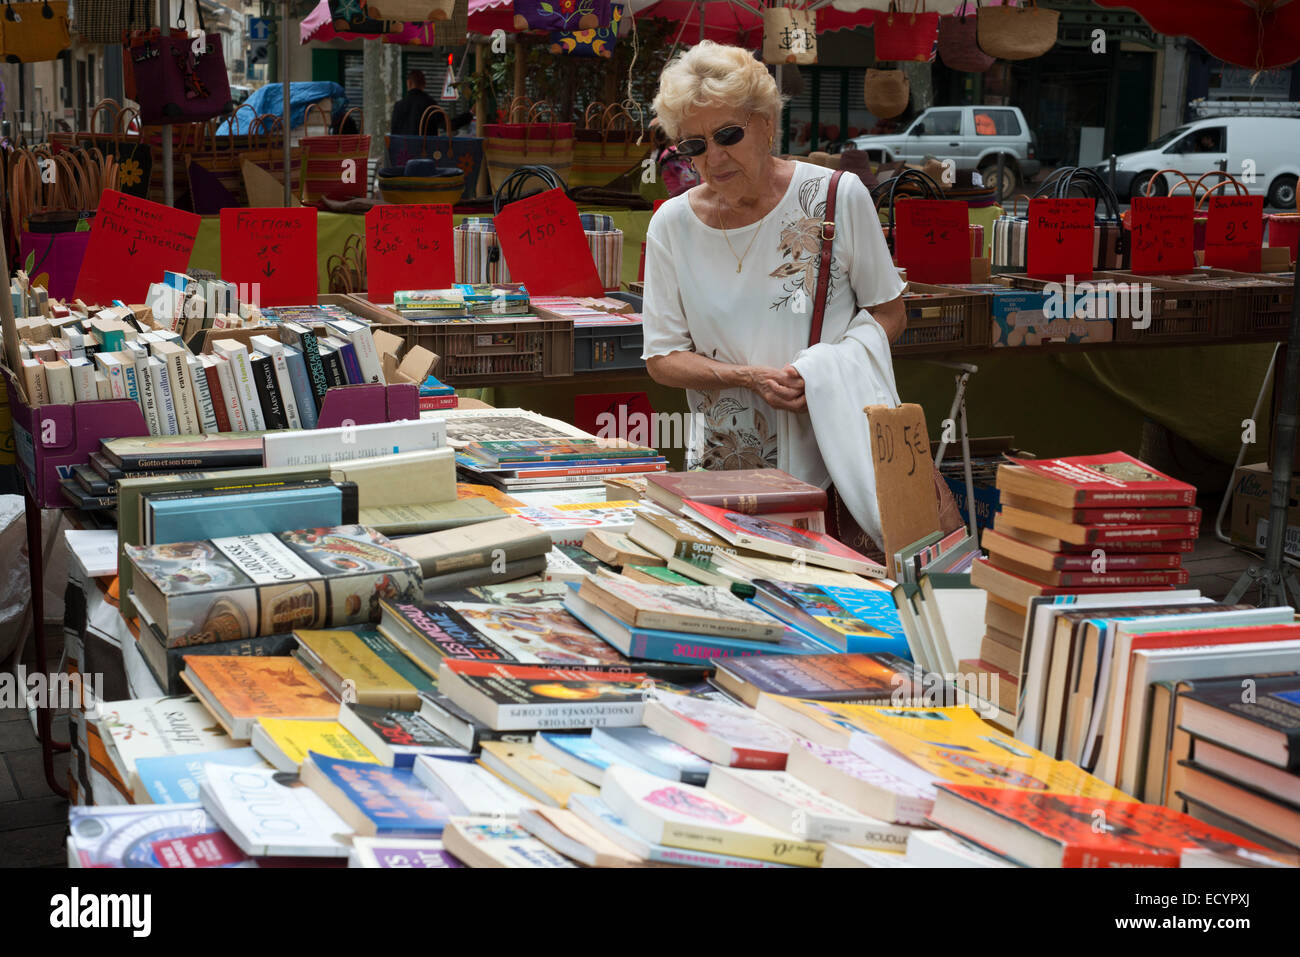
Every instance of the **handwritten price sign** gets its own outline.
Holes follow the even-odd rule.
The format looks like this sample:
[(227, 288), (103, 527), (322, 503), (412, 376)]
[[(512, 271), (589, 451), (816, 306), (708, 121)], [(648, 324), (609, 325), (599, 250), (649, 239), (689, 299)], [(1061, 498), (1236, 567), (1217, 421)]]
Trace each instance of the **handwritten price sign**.
[(1206, 233), (1205, 262), (1207, 266), (1250, 272), (1259, 272), (1261, 268), (1263, 220), (1263, 196), (1210, 196), (1209, 201)]
[(1088, 198), (1068, 198), (1064, 199), (1036, 198), (1029, 202), (1027, 249), (1027, 274), (1036, 278), (1059, 279), (1072, 275), (1077, 278), (1090, 278), (1093, 270), (1093, 248), (1095, 224), (1095, 200)]
[(317, 210), (312, 207), (296, 208), (225, 208), (220, 213), (221, 255), (221, 278), (229, 282), (256, 285), (259, 290), (258, 302), (265, 306), (315, 304), (317, 299)]
[(394, 291), (430, 288), (446, 288), (455, 282), (452, 225), (452, 207), (448, 205), (390, 205), (374, 206), (366, 215), (366, 261), (368, 292), (371, 302), (392, 303)]
[(1195, 269), (1193, 222), (1194, 205), (1191, 196), (1169, 197), (1134, 197), (1130, 214), (1132, 237), (1131, 268), (1136, 274), (1157, 274), (1187, 272)]
[(895, 257), (897, 264), (906, 268), (909, 280), (924, 283), (969, 283), (971, 279), (971, 261), (968, 208), (965, 202), (942, 200), (908, 199), (898, 201), (895, 206)]
[(523, 283), (531, 295), (544, 296), (551, 295), (602, 296), (604, 291), (583, 230), (576, 205), (557, 188), (508, 204), (494, 220), (502, 252), (508, 266), (512, 281)]
[(86, 252), (75, 288), (75, 296), (89, 304), (109, 305), (115, 298), (128, 302), (145, 302), (151, 282), (161, 281), (163, 272), (168, 270), (182, 272), (187, 268), (200, 223), (200, 216), (111, 190), (104, 190), (92, 224)]

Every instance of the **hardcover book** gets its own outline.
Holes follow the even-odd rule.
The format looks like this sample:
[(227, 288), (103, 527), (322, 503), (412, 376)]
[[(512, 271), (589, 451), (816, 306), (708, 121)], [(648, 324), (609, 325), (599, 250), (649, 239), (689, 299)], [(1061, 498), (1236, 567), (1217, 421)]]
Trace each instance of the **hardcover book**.
[(674, 512), (681, 510), (684, 499), (722, 509), (750, 515), (797, 512), (824, 512), (827, 505), (826, 492), (777, 469), (738, 469), (726, 470), (671, 472), (647, 475), (646, 496)]
[(754, 602), (761, 608), (778, 618), (813, 635), (837, 650), (859, 653), (889, 653), (905, 659), (911, 657), (899, 613), (889, 590), (864, 583), (862, 588), (845, 588), (758, 579), (754, 583), (759, 589)]
[(1123, 452), (1112, 452), (1107, 454), (1036, 460), (1011, 459), (1013, 465), (999, 465), (996, 486), (1002, 490), (1060, 507), (1081, 508), (1118, 507), (1189, 507), (1195, 505), (1196, 489), (1192, 486), (1169, 477)]
[(148, 544), (199, 540), (211, 537), (281, 532), (291, 529), (333, 527), (355, 523), (357, 519), (357, 487), (352, 483), (337, 483), (321, 480), (310, 480), (300, 483), (268, 483), (264, 488), (252, 483), (197, 490), (147, 493), (143, 499), (145, 539)]
[(890, 654), (813, 654), (798, 656), (773, 656), (731, 659), (718, 663), (715, 678), (718, 685), (750, 707), (756, 707), (761, 696), (767, 694), (807, 699), (864, 704), (881, 704), (899, 700), (910, 701), (921, 692), (921, 677), (911, 662)]
[(129, 438), (101, 439), (101, 451), (112, 465), (128, 473), (149, 470), (171, 469), (176, 471), (215, 468), (249, 468), (262, 466), (261, 432), (231, 435), (209, 434), (165, 435)]
[(334, 694), (345, 700), (369, 706), (413, 710), (419, 707), (418, 688), (392, 668), (358, 635), (350, 630), (299, 630), (293, 632), (300, 646), (294, 655), (310, 668)]
[(334, 696), (293, 658), (259, 658), (212, 656), (188, 656), (182, 677), (235, 741), (249, 741), (254, 723), (260, 718), (295, 718), (332, 721), (337, 717), (338, 703)]
[(507, 517), (402, 539), (398, 544), (403, 553), (417, 562), (425, 578), (463, 570), (491, 567), (503, 561), (508, 565), (535, 556), (543, 556), (552, 548), (550, 537), (518, 517)]
[(661, 585), (647, 585), (606, 577), (593, 577), (583, 582), (578, 596), (632, 626), (754, 640), (779, 641), (786, 630), (781, 623), (760, 609), (743, 601), (727, 590), (715, 586), (684, 587)]
[(1178, 696), (1182, 715), (1181, 727), (1196, 736), (1228, 746), (1267, 763), (1294, 773), (1300, 772), (1300, 677), (1288, 675), (1276, 677), (1261, 676), (1252, 679), (1251, 693), (1246, 695), (1241, 682), (1198, 682), (1195, 688)]
[(301, 774), (302, 782), (313, 790), (358, 834), (373, 836), (416, 837), (436, 837), (441, 834), (449, 814), (445, 805), (417, 780), (411, 770), (332, 758), (312, 752), (304, 760)]
[(336, 627), (379, 620), (379, 602), (384, 599), (410, 601), (422, 592), (422, 580), (418, 565), (380, 534), (358, 525), (240, 536), (201, 541), (125, 547), (133, 571), (134, 598), (167, 637), (169, 646), (279, 633), (299, 628)]

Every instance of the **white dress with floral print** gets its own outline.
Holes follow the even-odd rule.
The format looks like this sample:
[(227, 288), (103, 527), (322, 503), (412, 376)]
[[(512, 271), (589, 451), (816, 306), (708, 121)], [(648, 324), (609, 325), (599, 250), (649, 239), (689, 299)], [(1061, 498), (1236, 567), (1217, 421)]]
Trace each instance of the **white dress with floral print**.
[[(652, 217), (647, 236), (644, 310), (644, 359), (688, 350), (731, 364), (785, 367), (808, 343), (820, 251), (820, 231), (830, 170), (797, 162), (788, 189), (778, 205), (756, 224), (728, 230), (733, 255), (721, 230), (705, 225), (690, 207), (688, 193), (668, 200)], [(829, 482), (807, 415), (776, 410), (748, 389), (727, 388), (704, 392), (687, 390), (692, 423), (685, 464), (713, 469), (777, 467), (823, 487)], [(895, 299), (905, 287), (893, 264), (868, 191), (856, 175), (845, 174), (838, 186), (833, 262), (822, 340), (835, 343), (851, 328), (874, 321), (868, 308)], [(736, 273), (736, 257), (749, 246), (741, 273)]]

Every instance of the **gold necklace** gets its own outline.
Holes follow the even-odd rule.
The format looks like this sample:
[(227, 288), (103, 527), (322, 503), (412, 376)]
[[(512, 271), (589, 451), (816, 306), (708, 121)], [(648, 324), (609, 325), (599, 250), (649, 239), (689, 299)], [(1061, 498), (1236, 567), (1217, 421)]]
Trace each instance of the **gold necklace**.
[(756, 228), (753, 235), (743, 254), (737, 257), (734, 248), (730, 242), (729, 236), (720, 209), (719, 214), (719, 219), (721, 228), (730, 251), (737, 260), (737, 266), (736, 273), (739, 274), (743, 266), (743, 260), (748, 254), (760, 229)]

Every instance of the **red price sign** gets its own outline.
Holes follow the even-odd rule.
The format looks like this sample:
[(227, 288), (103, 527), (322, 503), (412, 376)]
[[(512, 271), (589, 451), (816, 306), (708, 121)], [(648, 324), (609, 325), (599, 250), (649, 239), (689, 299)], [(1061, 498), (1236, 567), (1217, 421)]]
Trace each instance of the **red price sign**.
[(448, 205), (388, 205), (374, 206), (366, 215), (366, 266), (369, 299), (377, 303), (392, 303), (394, 291), (448, 287), (455, 281), (452, 226), (452, 207)]
[(221, 253), (221, 277), (226, 281), (245, 285), (249, 291), (241, 294), (240, 299), (267, 306), (315, 304), (317, 300), (317, 210), (313, 207), (294, 208), (225, 208), (220, 215)]
[(1095, 221), (1095, 200), (1088, 198), (1031, 198), (1029, 205), (1027, 239), (1027, 275), (1047, 279), (1062, 279), (1068, 276), (1085, 279), (1092, 276)]
[(531, 295), (604, 296), (604, 290), (582, 227), (576, 205), (559, 189), (552, 189), (509, 204), (495, 218), (494, 222), (500, 244), (512, 281), (523, 283)]
[(1170, 197), (1137, 197), (1133, 199), (1130, 217), (1132, 243), (1131, 252), (1131, 269), (1136, 274), (1155, 274), (1189, 272), (1195, 269), (1193, 226), (1194, 205), (1191, 196)]
[(90, 235), (75, 289), (75, 296), (88, 304), (108, 305), (116, 298), (128, 303), (141, 303), (146, 300), (150, 283), (162, 281), (164, 271), (184, 272), (188, 265), (200, 222), (198, 215), (127, 195), (113, 190), (105, 190), (91, 224)]
[(895, 206), (895, 257), (897, 264), (906, 268), (908, 280), (924, 283), (969, 283), (971, 279), (971, 259), (968, 210), (966, 202), (943, 200), (908, 199), (898, 201)]
[(1261, 270), (1263, 223), (1263, 196), (1210, 196), (1206, 232), (1205, 262), (1207, 266), (1257, 273)]

